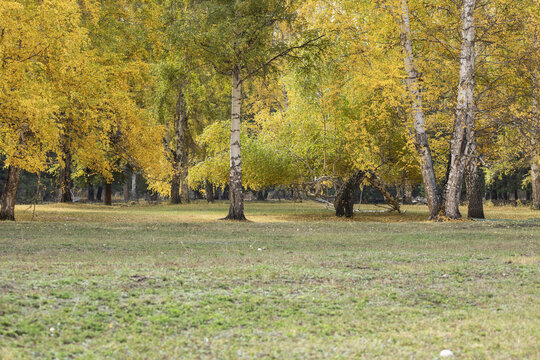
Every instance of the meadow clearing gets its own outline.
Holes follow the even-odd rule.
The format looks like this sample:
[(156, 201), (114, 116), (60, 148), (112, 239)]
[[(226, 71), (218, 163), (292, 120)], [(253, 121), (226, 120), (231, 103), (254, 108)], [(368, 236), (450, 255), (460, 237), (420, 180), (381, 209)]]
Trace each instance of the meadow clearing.
[(540, 359), (540, 215), (526, 207), (486, 207), (487, 221), (427, 222), (427, 207), (405, 206), (406, 214), (357, 214), (353, 220), (337, 219), (319, 204), (311, 203), (246, 203), (247, 222), (227, 222), (218, 220), (227, 214), (228, 203), (177, 205), (116, 205), (112, 207), (82, 204), (38, 205), (32, 222), (32, 208), (17, 206), (18, 222), (0, 222), (0, 359), (102, 359), (267, 359), (437, 359), (442, 349), (451, 349), (458, 359)]

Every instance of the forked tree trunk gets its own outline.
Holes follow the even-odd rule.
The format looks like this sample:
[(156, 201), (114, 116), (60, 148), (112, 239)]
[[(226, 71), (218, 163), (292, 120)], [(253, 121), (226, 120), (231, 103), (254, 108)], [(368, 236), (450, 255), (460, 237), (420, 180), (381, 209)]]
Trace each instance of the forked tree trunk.
[(173, 204), (179, 204), (182, 202), (181, 199), (179, 191), (180, 191), (180, 176), (176, 174), (172, 176), (172, 178), (170, 186), (170, 203)]
[(484, 219), (483, 201), (482, 190), (478, 167), (478, 161), (476, 153), (476, 141), (474, 138), (472, 146), (473, 146), (472, 153), (465, 166), (465, 178), (467, 195), (468, 205), (468, 218)]
[(473, 147), (475, 114), (474, 103), (475, 73), (475, 51), (474, 47), (475, 41), (474, 9), (476, 0), (464, 0), (461, 14), (462, 26), (462, 44), (460, 62), (460, 70), (457, 102), (454, 126), (450, 147), (450, 160), (447, 177), (444, 200), (445, 200), (444, 211), (445, 216), (452, 219), (456, 219), (461, 217), (459, 210), (459, 203), (464, 170), (465, 166), (471, 155), (471, 151)]
[(108, 183), (105, 184), (104, 204), (105, 205), (111, 206), (112, 204), (112, 184)]
[(206, 180), (205, 183), (205, 187), (206, 199), (208, 203), (213, 203), (214, 201), (214, 187), (212, 183), (210, 181)]
[(71, 154), (70, 150), (68, 146), (64, 144), (63, 149), (64, 154), (63, 155), (64, 166), (62, 168), (60, 172), (60, 177), (61, 197), (60, 201), (64, 203), (69, 203), (73, 201), (71, 190), (72, 185), (71, 172)]
[(2, 194), (0, 201), (1, 202), (0, 215), (0, 221), (7, 220), (15, 221), (15, 208), (17, 191), (20, 179), (20, 168), (13, 166), (8, 166), (8, 175)]
[(355, 196), (360, 186), (366, 175), (364, 171), (357, 171), (350, 177), (345, 182), (341, 187), (334, 202), (334, 207), (336, 212), (336, 216), (340, 217), (344, 216), (348, 218), (353, 217), (354, 213), (354, 204)]
[(229, 193), (230, 205), (229, 212), (225, 220), (246, 220), (244, 213), (244, 205), (242, 189), (241, 151), (240, 138), (241, 112), (241, 92), (242, 88), (241, 77), (241, 70), (239, 66), (235, 66), (232, 72), (232, 97), (231, 120), (230, 151)]
[(405, 81), (411, 102), (411, 106), (415, 135), (415, 147), (419, 157), (422, 171), (422, 176), (431, 219), (437, 218), (440, 208), (440, 196), (438, 191), (431, 153), (425, 128), (424, 114), (422, 106), (422, 96), (419, 81), (419, 74), (416, 68), (412, 45), (408, 4), (407, 0), (401, 0), (401, 20), (400, 24), (401, 34), (401, 44), (404, 57), (404, 65), (408, 76)]
[(138, 200), (137, 195), (137, 187), (136, 189), (137, 181), (137, 175), (135, 171), (133, 171), (131, 177), (131, 201), (136, 201)]

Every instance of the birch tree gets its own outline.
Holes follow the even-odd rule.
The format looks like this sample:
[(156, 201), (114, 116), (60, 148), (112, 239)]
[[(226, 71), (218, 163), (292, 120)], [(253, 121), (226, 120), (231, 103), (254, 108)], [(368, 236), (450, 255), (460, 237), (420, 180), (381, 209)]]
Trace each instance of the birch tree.
[(415, 141), (415, 146), (419, 156), (421, 165), (423, 182), (431, 219), (437, 218), (440, 207), (440, 196), (438, 192), (436, 179), (425, 124), (419, 73), (416, 67), (411, 37), (408, 2), (407, 0), (401, 0), (400, 5), (400, 35), (405, 69), (407, 76), (405, 81), (411, 104), (411, 110), (414, 123)]
[(464, 0), (461, 13), (462, 33), (462, 44), (461, 48), (459, 80), (456, 111), (455, 115), (454, 128), (450, 145), (450, 158), (444, 196), (444, 215), (449, 218), (454, 219), (460, 218), (459, 204), (464, 171), (466, 163), (474, 156), (475, 142), (474, 128), (475, 124), (475, 106), (474, 101), (475, 79), (475, 32), (474, 13), (476, 0)]
[(212, 65), (218, 73), (231, 77), (231, 109), (229, 190), (230, 206), (226, 220), (245, 220), (242, 179), (242, 159), (240, 138), (242, 113), (242, 88), (245, 82), (251, 78), (270, 71), (276, 62), (298, 50), (314, 44), (322, 37), (315, 34), (305, 35), (300, 27), (293, 32), (288, 31), (291, 24), (295, 22), (297, 0), (208, 0), (191, 3), (186, 19), (187, 26), (185, 30), (193, 40), (194, 50), (199, 52), (206, 62)]

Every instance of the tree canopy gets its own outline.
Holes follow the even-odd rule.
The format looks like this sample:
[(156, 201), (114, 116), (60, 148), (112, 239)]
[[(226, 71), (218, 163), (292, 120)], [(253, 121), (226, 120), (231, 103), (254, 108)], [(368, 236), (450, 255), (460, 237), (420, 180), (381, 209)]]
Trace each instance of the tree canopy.
[(177, 203), (190, 201), (190, 191), (208, 192), (215, 187), (228, 188), (231, 204), (228, 219), (243, 220), (243, 192), (284, 186), (312, 197), (324, 189), (334, 189), (333, 196), (374, 179), (398, 192), (417, 185), (429, 204), (431, 217), (460, 218), (457, 206), (465, 187), (470, 217), (482, 217), (482, 189), (508, 172), (525, 169), (522, 186), (531, 188), (533, 208), (540, 209), (540, 122), (538, 114), (539, 50), (539, 6), (535, 0), (472, 0), (454, 1), (380, 0), (299, 1), (291, 0), (125, 0), (121, 1), (99, 0), (0, 0), (0, 161), (10, 174), (2, 193), (2, 219), (14, 219), (13, 207), (20, 171), (51, 174), (57, 178), (62, 200), (70, 201), (73, 182), (109, 184), (130, 169), (142, 175), (151, 190)]

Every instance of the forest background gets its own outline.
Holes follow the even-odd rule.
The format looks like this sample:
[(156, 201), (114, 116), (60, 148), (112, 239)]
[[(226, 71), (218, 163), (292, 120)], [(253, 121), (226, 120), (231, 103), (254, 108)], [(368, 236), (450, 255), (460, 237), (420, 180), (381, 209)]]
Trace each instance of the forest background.
[(467, 199), (469, 217), (483, 217), (483, 200), (529, 202), (534, 209), (540, 209), (540, 124), (538, 116), (539, 5), (537, 1), (484, 0), (288, 1), (271, 0), (139, 1), (80, 0), (0, 1), (0, 105), (1, 219), (15, 219), (15, 202), (96, 200), (111, 204), (114, 185), (123, 184), (124, 201), (137, 199), (137, 192), (147, 192), (149, 201), (163, 196), (173, 203), (188, 202), (197, 194), (211, 200), (224, 196), (230, 200), (229, 219), (245, 220), (243, 203), (246, 190), (254, 191), (258, 199), (265, 199), (270, 189), (278, 197), (311, 198), (332, 203), (338, 215), (352, 216), (352, 207), (364, 185), (373, 199), (383, 198), (399, 211), (398, 201), (410, 202), (416, 194), (427, 202), (431, 218), (460, 218), (459, 202)]

